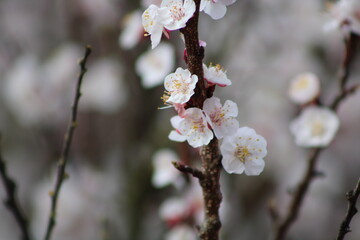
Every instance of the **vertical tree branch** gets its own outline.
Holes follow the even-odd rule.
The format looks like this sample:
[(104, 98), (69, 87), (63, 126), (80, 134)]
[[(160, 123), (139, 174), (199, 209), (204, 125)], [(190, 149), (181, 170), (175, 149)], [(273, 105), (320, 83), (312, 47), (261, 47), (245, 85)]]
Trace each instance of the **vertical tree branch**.
[[(283, 218), (278, 217), (275, 221), (274, 240), (281, 240), (285, 239), (287, 232), (298, 216), (301, 206), (306, 195), (309, 187), (314, 177), (316, 172), (315, 168), (318, 157), (323, 148), (314, 148), (312, 153), (308, 161), (307, 169), (302, 179), (299, 183), (293, 195), (289, 205), (285, 214)], [(355, 56), (355, 51), (356, 43), (358, 39), (357, 35), (350, 33), (348, 37), (347, 35), (344, 40), (345, 46), (344, 57), (340, 68), (339, 75), (339, 92), (332, 102), (329, 106), (332, 110), (336, 111), (339, 105), (343, 100), (357, 89), (357, 86), (347, 89), (346, 85), (348, 81), (350, 73), (350, 69), (352, 61)], [(273, 210), (272, 212), (278, 212)]]
[(348, 202), (348, 207), (347, 212), (344, 219), (341, 224), (340, 227), (336, 240), (343, 240), (346, 234), (351, 231), (350, 227), (350, 223), (353, 217), (358, 211), (356, 207), (357, 200), (360, 194), (360, 178), (359, 178), (356, 186), (355, 189), (350, 191), (346, 194)]
[(3, 201), (5, 205), (14, 216), (17, 223), (20, 229), (21, 233), (21, 239), (24, 240), (30, 240), (31, 238), (28, 227), (28, 222), (22, 210), (21, 209), (20, 204), (17, 198), (16, 193), (17, 188), (16, 184), (13, 179), (11, 179), (7, 172), (6, 167), (6, 163), (2, 157), (1, 138), (1, 134), (0, 136), (0, 175), (2, 180), (4, 184), (5, 190), (7, 197), (8, 198)]
[(58, 160), (57, 175), (54, 190), (50, 193), (51, 201), (51, 208), (44, 240), (50, 240), (52, 232), (56, 223), (56, 211), (58, 198), (60, 191), (62, 185), (67, 176), (66, 171), (66, 166), (74, 132), (77, 125), (77, 112), (80, 96), (81, 98), (81, 87), (82, 81), (84, 76), (87, 71), (86, 64), (88, 58), (91, 52), (91, 47), (86, 45), (84, 57), (80, 60), (79, 64), (80, 68), (80, 73), (78, 78), (76, 87), (76, 91), (72, 108), (72, 113), (64, 139), (63, 147), (60, 159)]
[[(200, 176), (199, 181), (202, 188), (203, 194), (205, 213), (205, 218), (200, 230), (199, 235), (202, 240), (219, 240), (219, 231), (221, 227), (221, 222), (219, 216), (219, 210), (222, 199), (219, 180), (221, 168), (221, 156), (218, 144), (218, 140), (215, 137), (207, 146), (203, 146), (200, 153), (202, 164), (202, 174), (198, 173), (196, 174)], [(186, 58), (189, 71), (193, 74), (197, 75), (198, 81), (195, 89), (195, 93), (189, 101), (188, 107), (196, 107), (202, 109), (204, 101), (207, 97), (207, 90), (205, 86), (203, 68), (204, 48), (199, 45), (198, 28), (198, 24), (200, 0), (195, 0), (196, 8), (194, 15), (187, 23), (185, 28), (180, 30), (184, 34), (186, 51)]]

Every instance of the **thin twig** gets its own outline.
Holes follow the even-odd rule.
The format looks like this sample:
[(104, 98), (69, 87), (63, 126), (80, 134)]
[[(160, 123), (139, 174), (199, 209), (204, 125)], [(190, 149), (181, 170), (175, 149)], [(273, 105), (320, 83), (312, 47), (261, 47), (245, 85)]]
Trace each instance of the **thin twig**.
[[(293, 195), (284, 217), (282, 218), (276, 216), (274, 235), (274, 240), (283, 240), (292, 224), (294, 223), (298, 215), (303, 201), (307, 193), (312, 180), (316, 175), (316, 170), (315, 168), (319, 155), (324, 148), (314, 148), (312, 153), (308, 161), (307, 169), (302, 179), (298, 185)], [(350, 73), (350, 69), (352, 61), (355, 56), (355, 50), (356, 44), (358, 40), (358, 36), (352, 33), (344, 39), (345, 47), (345, 52), (343, 60), (341, 65), (338, 80), (339, 78), (339, 92), (332, 102), (329, 107), (335, 111), (337, 110), (341, 102), (346, 99), (349, 95), (353, 93), (358, 89), (358, 85), (348, 88), (346, 88)], [(270, 214), (279, 212), (275, 209), (271, 209)]]
[(65, 170), (72, 141), (74, 131), (77, 126), (77, 112), (79, 100), (81, 96), (81, 87), (82, 81), (84, 76), (87, 71), (86, 64), (88, 58), (91, 52), (91, 47), (86, 45), (84, 57), (79, 63), (80, 69), (80, 73), (77, 82), (76, 91), (74, 101), (72, 107), (72, 113), (64, 139), (63, 147), (60, 159), (58, 162), (56, 183), (53, 192), (50, 193), (51, 201), (51, 208), (49, 216), (48, 221), (46, 232), (44, 240), (50, 240), (52, 232), (56, 223), (56, 211), (58, 198), (63, 181), (66, 179), (67, 175)]
[(28, 221), (20, 206), (20, 204), (17, 198), (16, 193), (17, 187), (15, 181), (8, 175), (6, 167), (6, 163), (2, 157), (1, 138), (1, 134), (0, 136), (0, 172), (1, 178), (4, 184), (7, 197), (8, 198), (4, 200), (5, 207), (6, 206), (13, 215), (21, 231), (21, 239), (24, 240), (30, 240), (31, 238), (30, 233), (28, 227)]
[(346, 215), (340, 226), (340, 228), (336, 240), (343, 240), (345, 236), (348, 232), (351, 232), (350, 225), (351, 221), (353, 217), (358, 211), (356, 207), (357, 200), (360, 194), (360, 177), (354, 190), (349, 191), (346, 195), (348, 202), (348, 207)]
[(199, 179), (203, 179), (204, 176), (203, 175), (202, 171), (180, 163), (178, 162), (172, 162), (175, 168), (182, 172), (187, 174), (191, 174), (194, 177)]

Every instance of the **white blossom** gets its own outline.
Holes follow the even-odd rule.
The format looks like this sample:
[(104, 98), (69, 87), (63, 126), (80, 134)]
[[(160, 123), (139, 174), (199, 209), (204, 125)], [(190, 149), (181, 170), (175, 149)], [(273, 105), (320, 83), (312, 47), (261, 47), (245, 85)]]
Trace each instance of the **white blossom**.
[(214, 66), (210, 64), (210, 65), (208, 68), (204, 63), (203, 65), (204, 73), (204, 77), (207, 81), (209, 84), (213, 85), (215, 84), (221, 87), (223, 87), (228, 86), (232, 84), (230, 80), (227, 78), (226, 71), (220, 66), (222, 65), (217, 64)]
[(141, 12), (137, 10), (125, 16), (124, 23), (124, 27), (119, 37), (118, 41), (120, 46), (125, 49), (131, 49), (136, 46), (136, 44), (140, 41), (143, 36), (143, 31)]
[(163, 0), (161, 6), (158, 11), (159, 17), (159, 21), (163, 24), (166, 29), (171, 30), (175, 30), (180, 29), (186, 26), (186, 22), (192, 17), (195, 11), (196, 5), (195, 7), (195, 2), (192, 0), (178, 0)]
[(136, 62), (135, 68), (137, 73), (141, 76), (142, 83), (143, 87), (147, 88), (151, 88), (161, 84), (166, 75), (173, 70), (174, 64), (174, 49), (170, 44), (162, 43), (156, 49), (147, 51), (140, 56)]
[(226, 6), (230, 5), (236, 2), (236, 0), (201, 0), (200, 9), (200, 11), (203, 11), (214, 19), (216, 20), (224, 17), (226, 13), (227, 9)]
[(170, 93), (170, 97), (168, 98), (167, 102), (172, 103), (178, 103), (182, 104), (188, 102), (193, 94), (194, 94), (194, 91), (198, 78), (196, 75), (191, 75), (190, 71), (186, 69), (186, 70), (179, 67), (179, 68), (176, 69), (175, 73), (172, 73), (168, 75), (165, 79), (164, 85), (166, 90)]
[(179, 130), (182, 135), (186, 136), (188, 142), (191, 146), (195, 148), (200, 146), (207, 145), (213, 137), (213, 133), (209, 128), (207, 123), (206, 118), (201, 109), (195, 108), (188, 108), (185, 112), (185, 117), (179, 123)]
[(172, 130), (168, 136), (170, 140), (178, 142), (182, 142), (186, 141), (187, 137), (184, 135), (182, 135), (178, 129), (179, 129), (179, 124), (182, 120), (183, 119), (179, 116), (175, 116), (170, 119), (170, 120), (172, 127), (176, 130)]
[(226, 136), (232, 135), (239, 127), (239, 123), (235, 118), (238, 114), (238, 110), (237, 105), (233, 101), (227, 100), (223, 107), (221, 104), (219, 98), (215, 97), (211, 97), (204, 101), (203, 109), (209, 124), (210, 124), (217, 138), (220, 139)]
[(180, 173), (172, 164), (172, 162), (178, 162), (179, 160), (178, 156), (175, 153), (175, 152), (169, 149), (161, 149), (156, 152), (153, 156), (153, 167), (154, 171), (152, 177), (152, 185), (158, 188), (164, 187), (170, 184), (175, 184), (180, 183), (179, 181)]
[(344, 32), (353, 32), (359, 34), (360, 34), (360, 1), (358, 0), (340, 0), (331, 7), (330, 12), (334, 19), (325, 25), (325, 30), (342, 29), (346, 31)]
[(295, 141), (297, 145), (304, 147), (322, 147), (326, 146), (331, 142), (335, 135), (339, 127), (340, 123), (336, 113), (329, 109), (325, 107), (318, 107), (312, 106), (304, 109), (298, 118), (293, 121), (290, 126), (290, 130), (295, 137)]
[(197, 239), (197, 235), (195, 232), (195, 230), (186, 225), (178, 225), (170, 230), (165, 236), (165, 240), (195, 240)]
[(220, 147), (222, 155), (223, 155), (222, 164), (225, 170), (229, 173), (235, 173), (240, 174), (245, 171), (245, 175), (258, 175), (263, 171), (265, 164), (263, 159), (267, 154), (267, 150), (266, 148), (267, 144), (265, 139), (261, 136), (256, 133), (253, 129), (247, 127), (243, 127), (238, 129), (234, 135), (227, 137), (225, 137)]
[(152, 48), (153, 49), (160, 43), (161, 37), (164, 29), (163, 28), (163, 24), (161, 24), (158, 20), (158, 11), (159, 7), (155, 5), (150, 5), (144, 12), (142, 15), (142, 24), (144, 28), (144, 29), (150, 36)]
[(289, 95), (292, 101), (299, 104), (304, 104), (310, 102), (319, 96), (320, 90), (320, 84), (319, 80), (316, 75), (315, 75), (311, 73), (304, 73), (295, 77), (291, 82), (289, 90)]

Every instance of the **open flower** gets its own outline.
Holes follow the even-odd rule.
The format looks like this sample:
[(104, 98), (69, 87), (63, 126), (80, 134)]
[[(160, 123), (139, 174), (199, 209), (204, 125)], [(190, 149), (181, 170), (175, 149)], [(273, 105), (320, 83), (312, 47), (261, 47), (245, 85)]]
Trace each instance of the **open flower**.
[(172, 71), (174, 66), (174, 50), (172, 46), (166, 43), (161, 43), (156, 49), (148, 51), (144, 53), (140, 56), (136, 62), (136, 71), (141, 77), (143, 87), (147, 88), (151, 88), (161, 84), (168, 73)]
[(155, 5), (150, 5), (144, 12), (142, 15), (142, 24), (144, 28), (144, 29), (150, 36), (152, 48), (153, 50), (160, 42), (163, 30), (163, 26), (158, 20), (158, 9), (160, 8)]
[(243, 127), (238, 129), (234, 135), (227, 137), (225, 137), (220, 147), (222, 155), (223, 155), (222, 164), (225, 170), (229, 173), (235, 173), (240, 174), (245, 171), (245, 175), (259, 175), (263, 171), (265, 164), (263, 159), (267, 154), (267, 150), (266, 148), (267, 144), (265, 139), (261, 136), (257, 134), (253, 129), (247, 127)]
[(238, 110), (237, 105), (233, 101), (227, 100), (223, 107), (221, 104), (219, 98), (215, 97), (208, 98), (204, 102), (203, 109), (205, 113), (207, 119), (209, 123), (214, 131), (216, 138), (220, 139), (226, 136), (232, 135), (239, 127), (239, 123), (235, 118), (238, 114)]
[(189, 108), (184, 112), (185, 117), (179, 123), (179, 130), (182, 135), (186, 136), (187, 141), (191, 146), (195, 148), (200, 146), (207, 145), (213, 137), (213, 133), (209, 128), (207, 123), (206, 118), (201, 109), (197, 108)]
[(195, 7), (195, 2), (192, 0), (185, 0), (183, 3), (183, 0), (163, 0), (161, 4), (161, 8), (159, 8), (158, 13), (159, 17), (159, 21), (163, 24), (165, 28), (172, 31), (173, 30), (177, 30), (182, 28), (186, 26), (186, 22), (192, 17), (195, 11), (196, 5)]
[(327, 24), (325, 26), (325, 30), (340, 29), (346, 30), (344, 31), (347, 32), (353, 32), (359, 34), (360, 34), (360, 1), (356, 0), (340, 0), (335, 4), (331, 7), (330, 12), (334, 19)]
[(182, 142), (186, 141), (186, 136), (183, 135), (179, 130), (179, 123), (184, 119), (179, 116), (175, 116), (170, 119), (170, 120), (172, 127), (176, 130), (172, 130), (169, 135), (168, 138), (173, 141), (180, 142)]
[(200, 9), (200, 11), (203, 11), (214, 19), (216, 20), (224, 17), (226, 13), (227, 9), (226, 6), (233, 4), (237, 0), (201, 0)]
[(163, 0), (160, 7), (152, 4), (145, 10), (142, 16), (142, 23), (145, 30), (151, 37), (152, 48), (154, 49), (159, 43), (163, 32), (168, 38), (169, 36), (168, 31), (178, 30), (186, 26), (187, 21), (192, 17), (195, 11), (195, 2), (192, 0), (185, 0), (183, 3), (183, 0)]
[(215, 84), (221, 87), (223, 87), (228, 86), (232, 84), (230, 80), (227, 78), (226, 71), (220, 66), (222, 65), (217, 64), (214, 66), (210, 64), (210, 65), (208, 68), (204, 63), (203, 65), (204, 73), (204, 77), (210, 85), (215, 85)]
[(182, 104), (188, 102), (193, 94), (194, 94), (194, 91), (198, 78), (196, 75), (191, 75), (190, 71), (186, 69), (186, 70), (179, 67), (179, 68), (176, 69), (175, 73), (172, 73), (168, 75), (165, 79), (164, 85), (166, 90), (170, 93), (170, 97), (168, 98), (166, 102), (171, 103), (178, 103)]
[(320, 83), (316, 75), (315, 75), (311, 73), (306, 73), (296, 76), (291, 82), (291, 84), (289, 90), (289, 95), (291, 99), (292, 100), (296, 103), (300, 104), (304, 104), (310, 102), (315, 99), (319, 95), (320, 91)]
[(317, 107), (313, 106), (307, 108), (302, 112), (300, 116), (293, 121), (290, 126), (290, 130), (295, 137), (295, 141), (297, 145), (304, 147), (320, 147), (327, 146), (331, 141), (334, 137), (338, 129), (340, 123), (338, 118), (336, 114), (331, 110), (327, 108), (323, 107)]

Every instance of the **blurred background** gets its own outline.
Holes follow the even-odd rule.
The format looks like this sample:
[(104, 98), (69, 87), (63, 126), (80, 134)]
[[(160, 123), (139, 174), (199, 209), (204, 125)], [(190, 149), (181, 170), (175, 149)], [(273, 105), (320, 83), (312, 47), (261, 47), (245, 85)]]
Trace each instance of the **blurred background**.
[[(48, 194), (53, 187), (56, 167), (69, 117), (79, 68), (76, 62), (83, 56), (85, 44), (91, 44), (93, 51), (89, 60), (80, 102), (79, 125), (76, 131), (67, 170), (70, 176), (63, 186), (60, 196), (57, 225), (54, 232), (53, 240), (93, 240), (97, 239), (138, 240), (171, 239), (172, 231), (181, 224), (192, 228), (201, 221), (201, 194), (193, 181), (169, 168), (169, 162), (179, 160), (195, 165), (199, 164), (196, 150), (183, 143), (170, 142), (167, 136), (172, 128), (169, 119), (177, 113), (172, 109), (162, 109), (163, 78), (179, 66), (186, 67), (182, 58), (184, 47), (177, 31), (171, 33), (170, 40), (163, 38), (162, 42), (154, 51), (150, 51), (150, 39), (144, 37), (140, 17), (145, 8), (155, 1), (95, 0), (1, 0), (0, 8), (0, 128), (3, 138), (3, 156), (7, 161), (9, 174), (18, 182), (20, 201), (31, 223), (31, 229), (36, 239), (43, 239), (50, 202)], [(227, 88), (217, 88), (215, 95), (238, 103), (240, 125), (252, 127), (268, 140), (268, 153), (265, 170), (260, 176), (232, 175), (223, 172), (221, 181), (224, 198), (221, 214), (223, 223), (222, 240), (245, 239), (262, 240), (271, 237), (271, 221), (267, 207), (269, 200), (275, 201), (281, 212), (286, 208), (291, 190), (301, 177), (309, 151), (296, 147), (288, 126), (299, 112), (299, 107), (290, 101), (287, 93), (290, 80), (302, 72), (314, 72), (321, 81), (323, 102), (330, 103), (337, 90), (336, 78), (343, 54), (342, 32), (323, 32), (323, 26), (330, 20), (326, 12), (328, 1), (239, 0), (229, 7), (225, 18), (216, 21), (204, 14), (200, 15), (199, 37), (207, 42), (205, 63), (219, 63), (226, 69), (233, 86)], [(313, 182), (298, 220), (290, 231), (288, 239), (334, 239), (347, 208), (345, 193), (354, 188), (360, 172), (360, 91), (344, 101), (339, 110), (341, 125), (337, 137), (321, 155), (318, 168), (325, 176)], [(0, 211), (0, 240), (18, 240), (20, 232), (11, 213), (1, 204)], [(346, 236), (350, 240), (360, 239), (360, 217), (356, 215), (351, 224), (353, 231)], [(359, 83), (360, 56), (354, 63), (350, 81)], [(0, 198), (5, 199), (4, 186), (0, 184)], [(190, 234), (174, 239), (194, 239)]]

